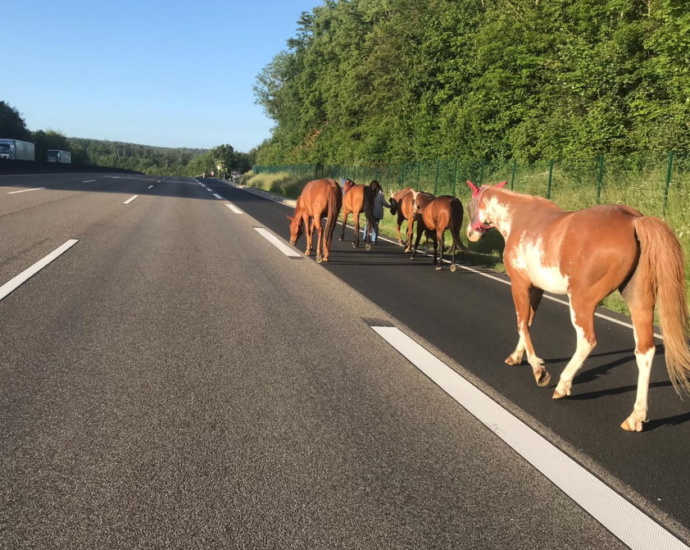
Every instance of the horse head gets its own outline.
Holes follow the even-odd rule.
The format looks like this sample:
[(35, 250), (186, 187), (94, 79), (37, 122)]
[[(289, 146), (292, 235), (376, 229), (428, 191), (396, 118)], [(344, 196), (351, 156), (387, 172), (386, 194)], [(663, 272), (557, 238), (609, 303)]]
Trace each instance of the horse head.
[(390, 207), (389, 207), (391, 215), (395, 215), (397, 213), (399, 206), (399, 204), (397, 200), (391, 196), (389, 200)]
[(495, 226), (489, 218), (482, 202), (482, 196), (487, 189), (494, 188), (503, 188), (508, 182), (504, 181), (491, 186), (477, 186), (472, 182), (468, 180), (467, 184), (473, 193), (467, 208), (468, 218), (467, 239), (472, 242), (476, 242), (482, 237), (485, 232)]
[(290, 244), (294, 246), (298, 243), (297, 242), (304, 231), (304, 225), (300, 216), (291, 216), (287, 215), (287, 217), (290, 221)]

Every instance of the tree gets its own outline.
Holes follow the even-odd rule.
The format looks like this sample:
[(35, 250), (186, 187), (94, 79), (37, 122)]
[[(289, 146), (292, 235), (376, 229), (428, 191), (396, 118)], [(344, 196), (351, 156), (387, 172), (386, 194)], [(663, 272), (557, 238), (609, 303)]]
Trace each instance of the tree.
[(26, 128), (26, 123), (17, 110), (4, 101), (0, 101), (0, 138), (11, 139), (15, 139), (25, 141), (29, 141), (31, 137), (30, 131)]

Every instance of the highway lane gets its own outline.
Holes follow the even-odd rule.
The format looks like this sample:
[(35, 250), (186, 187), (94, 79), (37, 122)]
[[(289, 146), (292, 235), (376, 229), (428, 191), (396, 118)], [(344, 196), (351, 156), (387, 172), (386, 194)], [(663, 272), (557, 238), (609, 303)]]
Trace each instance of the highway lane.
[[(502, 362), (512, 350), (517, 340), (512, 302), (509, 286), (469, 271), (435, 273), (428, 259), (411, 262), (396, 245), (382, 243), (374, 251), (352, 250), (350, 243), (335, 243), (332, 261), (323, 267), (358, 290), (414, 332), (460, 364), (503, 403), (585, 466), (648, 513), (683, 530), (690, 526), (690, 478), (682, 474), (690, 464), (690, 414), (686, 400), (681, 400), (672, 389), (663, 364), (663, 346), (659, 345), (650, 390), (650, 420), (644, 434), (628, 434), (618, 427), (633, 407), (637, 374), (633, 353), (634, 343), (631, 329), (600, 318), (595, 321), (599, 344), (576, 380), (572, 398), (556, 402), (550, 398), (558, 376), (574, 351), (575, 337), (567, 307), (552, 301), (543, 301), (532, 331), (537, 351), (545, 360), (553, 378), (549, 388), (536, 388), (528, 365), (509, 367)], [(289, 209), (241, 190), (229, 188), (223, 194), (283, 237), (289, 236), (284, 215)], [(614, 318), (627, 321), (622, 315), (609, 314)]]
[[(455, 548), (464, 547), (517, 548), (623, 547), (619, 541), (414, 368), (369, 327), (372, 319), (394, 325), (399, 321), (313, 261), (288, 259), (256, 232), (257, 218), (236, 214), (191, 179), (168, 178), (150, 190), (146, 181), (119, 183), (105, 193), (79, 188), (70, 209), (59, 208), (47, 193), (42, 206), (36, 204), (34, 225), (62, 232), (47, 239), (77, 238), (75, 246), (0, 302), (1, 355), (0, 368), (0, 548)], [(4, 216), (0, 228), (17, 236), (17, 216)], [(36, 255), (33, 249), (18, 254), (24, 259)], [(130, 192), (139, 198), (124, 206)], [(27, 218), (20, 225), (33, 230)]]

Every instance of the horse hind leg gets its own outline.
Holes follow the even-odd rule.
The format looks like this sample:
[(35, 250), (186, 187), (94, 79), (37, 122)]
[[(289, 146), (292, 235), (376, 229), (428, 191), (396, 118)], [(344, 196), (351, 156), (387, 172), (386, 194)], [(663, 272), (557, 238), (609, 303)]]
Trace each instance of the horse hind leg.
[(341, 232), (340, 241), (344, 241), (345, 233), (346, 226), (349, 213), (345, 211), (343, 211), (342, 223)]
[(653, 359), (656, 351), (653, 333), (653, 322), (654, 298), (649, 288), (641, 288), (642, 285), (637, 284), (634, 277), (622, 291), (623, 296), (626, 300), (630, 311), (633, 324), (635, 343), (635, 356), (638, 369), (638, 379), (636, 397), (632, 413), (625, 419), (620, 427), (627, 431), (642, 431), (643, 423), (647, 421), (648, 409), (648, 391)]

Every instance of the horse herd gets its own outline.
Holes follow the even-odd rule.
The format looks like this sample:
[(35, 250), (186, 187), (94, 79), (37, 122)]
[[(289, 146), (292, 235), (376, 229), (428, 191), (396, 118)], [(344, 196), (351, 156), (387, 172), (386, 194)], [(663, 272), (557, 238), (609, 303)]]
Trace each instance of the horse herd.
[[(334, 179), (319, 179), (307, 183), (298, 197), (294, 216), (287, 216), (290, 221), (290, 242), (294, 247), (302, 234), (306, 234), (307, 245), (305, 253), (309, 256), (313, 250), (313, 233), (317, 232), (316, 259), (318, 263), (329, 261), (330, 246), (338, 216), (342, 209), (342, 226), (340, 241), (345, 239), (345, 229), (349, 215), (353, 215), (354, 233), (353, 247), (360, 245), (360, 216), (364, 213), (367, 224), (374, 225), (373, 208), (374, 194), (379, 182), (373, 181), (368, 185), (356, 184), (348, 179), (344, 180), (342, 188)], [(447, 195), (436, 197), (431, 194), (417, 191), (407, 186), (390, 197), (390, 213), (397, 216), (396, 228), (398, 243), (405, 246), (405, 251), (415, 257), (421, 237), (424, 233), (434, 244), (433, 263), (437, 270), (441, 269), (445, 246), (445, 232), (449, 231), (452, 238), (451, 252), (452, 256), (451, 270), (455, 271), (455, 254), (457, 249), (468, 250), (459, 237), (463, 219), (463, 208), (461, 202), (455, 197)], [(401, 224), (407, 220), (407, 237), (404, 243), (401, 237)], [(413, 229), (416, 224), (417, 236), (413, 246)]]
[[(633, 411), (620, 426), (627, 431), (641, 431), (648, 414), (648, 393), (652, 363), (656, 350), (654, 338), (654, 309), (658, 308), (668, 375), (676, 391), (690, 393), (690, 349), (688, 345), (690, 317), (687, 306), (684, 255), (680, 242), (671, 228), (662, 219), (642, 215), (639, 211), (624, 205), (599, 205), (575, 211), (565, 211), (546, 199), (505, 189), (506, 182), (488, 186), (477, 186), (468, 181), (472, 195), (467, 207), (468, 219), (466, 234), (469, 242), (476, 242), (490, 229), (498, 229), (505, 241), (503, 256), (506, 271), (511, 280), (512, 295), (517, 318), (518, 344), (504, 362), (511, 365), (521, 364), (525, 355), (538, 386), (548, 386), (550, 378), (543, 361), (536, 353), (530, 335), (530, 328), (544, 292), (568, 295), (571, 319), (577, 335), (576, 351), (564, 369), (552, 394), (553, 400), (570, 396), (574, 377), (595, 346), (594, 315), (597, 305), (608, 295), (619, 290), (627, 303), (633, 324), (638, 381)], [(373, 196), (369, 187), (346, 182), (345, 193), (334, 179), (321, 179), (307, 183), (298, 199), (294, 216), (290, 218), (290, 241), (294, 246), (302, 232), (307, 235), (307, 254), (312, 253), (312, 232), (317, 231), (317, 261), (328, 261), (331, 240), (339, 212), (343, 208), (343, 234), (349, 212), (354, 216), (356, 232), (354, 246), (358, 244), (359, 215), (362, 211), (372, 224), (371, 205)], [(436, 197), (407, 187), (390, 197), (391, 214), (397, 215), (397, 242), (414, 255), (423, 232), (434, 242), (434, 266), (440, 270), (443, 255), (445, 231), (450, 231), (453, 269), (456, 249), (466, 250), (460, 239), (459, 231), (463, 220), (463, 206), (457, 198), (450, 196)], [(400, 227), (407, 220), (406, 240), (401, 239)], [(418, 226), (415, 244), (411, 245), (414, 224)], [(438, 243), (442, 252), (437, 260)]]

